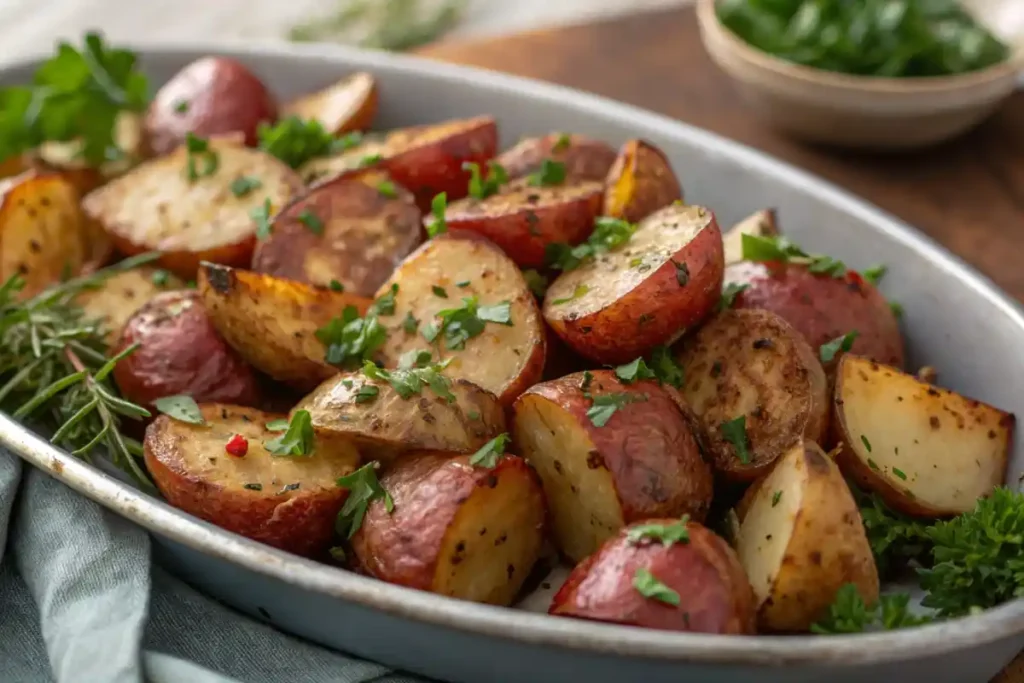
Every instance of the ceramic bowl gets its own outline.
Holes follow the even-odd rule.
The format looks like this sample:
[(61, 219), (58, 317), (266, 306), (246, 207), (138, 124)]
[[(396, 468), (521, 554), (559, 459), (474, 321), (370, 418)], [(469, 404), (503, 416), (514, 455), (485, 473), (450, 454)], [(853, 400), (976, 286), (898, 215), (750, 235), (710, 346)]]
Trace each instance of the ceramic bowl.
[(1013, 48), (1010, 60), (972, 73), (945, 77), (907, 78), (866, 77), (829, 72), (785, 61), (752, 47), (723, 25), (716, 14), (716, 0), (698, 0), (697, 10), (702, 38), (709, 55), (734, 82), (750, 105), (772, 125), (800, 139), (816, 143), (875, 150), (897, 150), (921, 147), (947, 140), (980, 124), (1015, 90), (1024, 58), (1024, 0), (976, 0), (968, 4), (977, 18)]

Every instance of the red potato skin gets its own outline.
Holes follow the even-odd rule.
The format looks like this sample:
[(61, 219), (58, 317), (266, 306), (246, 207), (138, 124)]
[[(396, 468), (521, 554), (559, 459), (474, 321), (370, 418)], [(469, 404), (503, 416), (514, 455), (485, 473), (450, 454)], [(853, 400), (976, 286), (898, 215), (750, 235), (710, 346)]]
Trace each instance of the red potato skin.
[(397, 131), (388, 136), (387, 145), (400, 145), (404, 142), (407, 148), (391, 157), (386, 157), (377, 167), (387, 172), (395, 182), (412, 192), (421, 211), (429, 213), (434, 195), (445, 191), (449, 203), (467, 196), (470, 173), (462, 169), (463, 163), (476, 163), (482, 168), (496, 155), (498, 138), (496, 122), (492, 117), (480, 117), (466, 122), (465, 128), (446, 138), (416, 147), (412, 141), (426, 126)]
[[(585, 316), (560, 318), (546, 315), (545, 320), (568, 345), (582, 355), (596, 362), (615, 365), (629, 362), (659, 345), (675, 341), (685, 329), (697, 324), (714, 311), (720, 299), (724, 272), (724, 257), (721, 231), (713, 215), (710, 222), (691, 242), (633, 290), (603, 309)], [(685, 287), (680, 287), (676, 278), (677, 263), (686, 263), (691, 278)], [(652, 319), (638, 325), (653, 310), (658, 312)]]
[[(257, 243), (256, 235), (250, 235), (236, 243), (196, 252), (183, 250), (169, 251), (162, 251), (159, 261), (159, 265), (185, 280), (194, 279), (200, 263), (204, 261), (237, 268), (249, 268), (252, 259), (252, 255)], [(118, 253), (129, 256), (145, 253), (153, 250), (136, 243), (122, 235), (110, 231), (109, 237)]]
[[(158, 155), (167, 154), (183, 143), (189, 131), (201, 138), (236, 132), (244, 133), (246, 145), (255, 146), (257, 142), (257, 128), (260, 122), (276, 120), (278, 107), (276, 100), (260, 79), (241, 63), (225, 57), (206, 57), (193, 62), (182, 69), (158, 91), (147, 112), (144, 123), (145, 136), (153, 152)], [(186, 111), (176, 111), (182, 101), (188, 103)]]
[(713, 494), (713, 477), (711, 468), (703, 459), (698, 441), (678, 403), (682, 397), (674, 397), (653, 380), (622, 384), (610, 370), (593, 370), (589, 392), (592, 396), (623, 393), (646, 396), (648, 400), (628, 403), (615, 411), (603, 427), (596, 427), (586, 415), (593, 402), (580, 389), (584, 376), (579, 373), (533, 386), (528, 393), (542, 396), (577, 418), (614, 479), (624, 521), (628, 523), (654, 517), (689, 515), (696, 521), (703, 521), (710, 507)]
[(368, 574), (387, 582), (428, 591), (433, 591), (439, 551), (461, 504), (479, 487), (496, 485), (499, 478), (512, 477), (526, 477), (534, 480), (538, 507), (545, 507), (541, 486), (536, 474), (522, 458), (509, 455), (502, 457), (494, 468), (475, 467), (469, 466), (470, 455), (454, 456), (440, 452), (425, 452), (407, 455), (407, 464), (397, 466), (382, 477), (381, 484), (391, 494), (395, 509), (390, 515), (381, 499), (372, 503), (351, 542), (361, 569)]
[(511, 179), (521, 178), (538, 170), (546, 158), (566, 164), (566, 182), (587, 180), (596, 181), (603, 181), (616, 159), (616, 151), (603, 141), (580, 135), (569, 135), (569, 145), (564, 149), (554, 150), (563, 134), (554, 133), (545, 136), (524, 139), (498, 156), (496, 162), (504, 168)]
[[(726, 634), (754, 634), (756, 612), (753, 591), (736, 555), (725, 541), (701, 525), (692, 522), (687, 524), (690, 539), (688, 543), (675, 543), (667, 547), (657, 540), (643, 539), (634, 545), (627, 539), (628, 527), (577, 566), (555, 596), (549, 610), (549, 614), (664, 630)], [(676, 606), (642, 596), (633, 584), (636, 571), (644, 567), (669, 588), (680, 594), (680, 604)], [(675, 524), (678, 519), (651, 519), (650, 523)]]
[(137, 311), (126, 323), (113, 353), (118, 353), (133, 344), (140, 344), (138, 349), (115, 366), (112, 376), (124, 397), (153, 411), (153, 401), (160, 397), (184, 394), (190, 395), (199, 403), (214, 402), (256, 407), (261, 401), (260, 382), (256, 374), (219, 335), (208, 318), (198, 293), (189, 289), (159, 294)]
[[(483, 200), (466, 198), (449, 205), (446, 220), (449, 231), (456, 235), (468, 232), (482, 235), (501, 247), (521, 268), (539, 268), (545, 265), (545, 250), (549, 244), (559, 242), (575, 245), (585, 240), (593, 230), (594, 221), (599, 215), (603, 199), (601, 185), (593, 184), (589, 192), (583, 189), (579, 195), (559, 202), (538, 202), (535, 206), (524, 200), (523, 204), (515, 207), (504, 206), (502, 210), (491, 212), (489, 207), (502, 201), (502, 194)], [(510, 184), (509, 190), (521, 190), (527, 188), (524, 182)], [(431, 216), (424, 218), (425, 223), (431, 221)]]
[(641, 140), (631, 140), (623, 145), (606, 179), (606, 192), (603, 215), (621, 218), (635, 224), (652, 213), (683, 198), (683, 190), (668, 160), (662, 151), (648, 142)]
[(725, 282), (750, 285), (735, 298), (734, 308), (757, 308), (771, 311), (783, 318), (804, 336), (813, 349), (855, 330), (859, 333), (852, 346), (851, 353), (869, 358), (883, 364), (902, 369), (904, 361), (904, 345), (898, 322), (887, 301), (876, 288), (852, 270), (840, 278), (810, 273), (805, 266), (794, 264), (741, 262), (727, 267)]

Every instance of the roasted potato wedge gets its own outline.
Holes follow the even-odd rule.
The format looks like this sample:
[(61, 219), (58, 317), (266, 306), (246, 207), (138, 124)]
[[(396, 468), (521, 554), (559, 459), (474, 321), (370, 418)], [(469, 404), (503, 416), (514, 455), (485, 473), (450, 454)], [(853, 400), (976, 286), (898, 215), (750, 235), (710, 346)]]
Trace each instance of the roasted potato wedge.
[(742, 510), (736, 549), (757, 598), (759, 626), (766, 631), (803, 632), (822, 617), (843, 585), (854, 584), (866, 604), (875, 604), (879, 591), (878, 573), (857, 505), (837, 465), (814, 442), (804, 441), (782, 456), (767, 476), (748, 491), (738, 510)]
[(334, 439), (355, 443), (368, 458), (388, 463), (404, 452), (416, 450), (436, 450), (454, 453), (472, 453), (496, 436), (506, 431), (504, 411), (492, 394), (464, 380), (454, 379), (450, 381), (450, 391), (455, 400), (449, 401), (428, 389), (406, 399), (389, 383), (368, 378), (361, 372), (339, 374), (325, 381), (296, 405), (295, 410), (309, 410), (314, 430), (320, 439), (329, 442)]
[(522, 458), (505, 454), (492, 469), (469, 464), (470, 456), (439, 453), (423, 453), (401, 460), (382, 477), (381, 484), (395, 502), (393, 512), (388, 512), (382, 499), (371, 504), (358, 532), (352, 538), (352, 549), (362, 569), (378, 579), (461, 599), (504, 606), (511, 604), (541, 554), (545, 528), (545, 502), (537, 476)]
[[(593, 229), (595, 219), (600, 212), (603, 189), (599, 183), (590, 181), (552, 186), (532, 186), (525, 180), (512, 182), (499, 193), (482, 200), (466, 198), (449, 205), (445, 217), (449, 231), (455, 234), (466, 231), (483, 235), (499, 246), (518, 265), (525, 268), (537, 268), (545, 265), (545, 248), (554, 241), (576, 245), (586, 239)], [(429, 215), (424, 221), (434, 220)]]
[(894, 367), (902, 367), (904, 354), (902, 337), (897, 319), (886, 300), (875, 287), (852, 270), (841, 277), (811, 273), (806, 266), (792, 263), (754, 263), (746, 261), (728, 266), (725, 275), (726, 283), (748, 286), (735, 297), (733, 307), (762, 309), (774, 312), (803, 334), (813, 349), (853, 331), (859, 333), (852, 345), (851, 352)]
[[(826, 435), (829, 413), (828, 383), (817, 353), (796, 330), (773, 312), (749, 309), (745, 310), (727, 310), (714, 317), (684, 342), (677, 354), (678, 361), (686, 370), (682, 393), (703, 424), (707, 438), (707, 450), (717, 472), (734, 481), (751, 481), (764, 474), (778, 458), (804, 439), (821, 442)], [(723, 426), (743, 417), (742, 439)]]
[(148, 266), (142, 266), (115, 274), (103, 280), (97, 288), (86, 289), (76, 297), (76, 303), (81, 306), (87, 319), (102, 321), (106, 332), (107, 343), (112, 346), (116, 343), (126, 322), (140, 308), (155, 296), (164, 292), (183, 288), (186, 283), (166, 271)]
[(704, 461), (691, 428), (672, 397), (655, 381), (643, 381), (624, 386), (612, 371), (596, 370), (591, 373), (578, 373), (534, 386), (514, 403), (513, 438), (523, 456), (535, 467), (542, 480), (550, 510), (555, 540), (563, 553), (575, 562), (592, 553), (626, 524), (653, 517), (678, 517), (685, 513), (702, 521), (710, 505), (713, 485), (710, 467)]
[(203, 57), (184, 67), (159, 89), (149, 107), (144, 122), (145, 134), (153, 151), (158, 155), (168, 154), (184, 142), (189, 131), (201, 138), (241, 132), (247, 145), (254, 146), (257, 141), (257, 128), (261, 122), (273, 122), (277, 117), (277, 101), (259, 78), (240, 62), (226, 57)]
[(282, 209), (274, 219), (270, 235), (257, 244), (252, 263), (253, 270), (275, 276), (325, 287), (336, 281), (347, 292), (371, 298), (397, 265), (422, 242), (421, 215), (411, 194), (390, 182), (385, 173), (373, 172), (354, 178), (338, 178), (320, 185)]
[(16, 274), (25, 282), (19, 296), (28, 298), (69, 276), (76, 275), (89, 268), (94, 258), (88, 224), (79, 207), (79, 196), (73, 184), (59, 173), (30, 172), (0, 181), (0, 282), (5, 282)]
[(724, 254), (726, 266), (743, 261), (742, 239), (744, 234), (760, 237), (771, 237), (779, 234), (775, 209), (770, 208), (758, 211), (735, 225), (723, 234)]
[(566, 182), (592, 181), (604, 181), (616, 158), (616, 151), (604, 142), (581, 135), (570, 135), (563, 133), (552, 133), (546, 136), (526, 138), (498, 156), (495, 161), (505, 169), (509, 177), (513, 179), (524, 177), (539, 170), (546, 159), (565, 164)]
[(856, 356), (844, 355), (838, 365), (835, 390), (835, 433), (842, 447), (835, 459), (844, 473), (865, 488), (879, 493), (890, 506), (907, 514), (929, 517), (955, 515), (973, 510), (977, 501), (1004, 483), (1015, 424), (1014, 415), (945, 389), (929, 385), (908, 374)]
[[(542, 377), (546, 354), (545, 331), (535, 300), (518, 268), (499, 248), (481, 237), (443, 235), (427, 242), (405, 260), (379, 292), (382, 296), (397, 286), (395, 313), (379, 318), (388, 327), (388, 338), (378, 354), (385, 367), (396, 367), (401, 356), (413, 349), (432, 350), (437, 358), (450, 361), (445, 373), (452, 377), (465, 379), (494, 394), (506, 406)], [(436, 315), (442, 311), (466, 307), (466, 298), (475, 298), (480, 307), (489, 307), (495, 312), (508, 303), (508, 324), (481, 321), (482, 331), (466, 340), (461, 348), (451, 348), (456, 328), (446, 332)], [(429, 343), (424, 335), (434, 336)]]
[(123, 112), (116, 119), (114, 133), (114, 141), (123, 156), (115, 160), (109, 161), (98, 168), (89, 165), (80, 155), (82, 146), (80, 141), (63, 142), (47, 141), (29, 155), (29, 163), (35, 168), (45, 171), (60, 171), (75, 185), (82, 197), (101, 185), (106, 180), (124, 173), (147, 157), (148, 152), (143, 135), (141, 116), (131, 112)]
[(330, 134), (339, 135), (354, 131), (362, 131), (370, 128), (378, 107), (378, 93), (376, 81), (369, 72), (356, 72), (323, 89), (304, 96), (285, 104), (281, 113), (282, 117), (295, 116), (304, 120), (317, 120)]
[[(549, 612), (554, 615), (574, 617), (626, 625), (666, 630), (725, 634), (751, 634), (755, 632), (756, 602), (749, 581), (735, 553), (724, 540), (700, 524), (672, 519), (651, 519), (628, 526), (605, 542), (597, 552), (578, 565), (553, 599)], [(647, 571), (678, 597), (677, 605), (670, 595), (662, 596), (670, 602), (654, 597), (647, 597), (636, 587), (637, 575)], [(642, 534), (659, 526), (672, 528), (684, 525), (688, 538), (677, 542), (665, 542)]]
[(383, 141), (369, 140), (356, 148), (333, 157), (314, 159), (299, 170), (307, 182), (349, 173), (368, 165), (388, 173), (395, 182), (412, 192), (421, 211), (428, 212), (434, 195), (445, 191), (450, 202), (468, 195), (469, 172), (463, 169), (463, 163), (471, 162), (483, 165), (495, 155), (497, 144), (497, 128), (493, 117), (476, 117), (396, 130), (387, 134)]
[(204, 262), (199, 269), (197, 285), (210, 320), (224, 338), (245, 360), (270, 377), (302, 390), (311, 390), (323, 380), (337, 373), (337, 369), (327, 363), (325, 345), (316, 335), (317, 330), (325, 326), (334, 318), (340, 318), (347, 307), (354, 307), (359, 315), (364, 315), (372, 301), (352, 294), (316, 288), (302, 283)]
[[(330, 449), (317, 442), (311, 455), (282, 457), (270, 454), (263, 444), (279, 435), (266, 429), (265, 424), (284, 416), (231, 405), (213, 403), (200, 406), (205, 425), (196, 425), (161, 415), (147, 429), (144, 444), (145, 463), (157, 487), (171, 505), (235, 533), (303, 556), (317, 556), (327, 550), (333, 538), (335, 519), (348, 493), (335, 482), (359, 466), (359, 454), (351, 444), (332, 442)], [(246, 442), (244, 455), (234, 455), (225, 449), (238, 435)]]
[[(287, 203), (302, 187), (301, 180), (291, 169), (270, 155), (243, 146), (236, 140), (221, 139), (208, 142), (213, 157), (188, 152), (184, 146), (168, 155), (148, 161), (86, 196), (82, 204), (86, 214), (101, 224), (122, 253), (133, 254), (154, 250), (163, 252), (159, 264), (186, 279), (193, 278), (201, 260), (248, 268), (256, 241), (257, 226), (250, 213), (270, 204), (270, 213)], [(257, 179), (261, 184), (260, 190), (237, 196), (231, 189), (233, 182), (244, 177)], [(201, 172), (209, 168), (210, 158), (216, 158), (216, 168), (208, 175), (190, 181), (187, 169), (190, 164)]]
[(600, 363), (616, 364), (631, 361), (657, 345), (670, 343), (713, 311), (720, 298), (723, 273), (722, 239), (716, 220), (709, 210), (695, 206), (672, 205), (644, 219), (626, 244), (558, 277), (547, 290), (543, 308), (545, 320), (566, 343), (580, 354)]
[(603, 215), (624, 219), (635, 224), (650, 214), (683, 199), (683, 192), (679, 181), (663, 152), (650, 143), (643, 140), (633, 139), (623, 145), (606, 179)]
[(115, 354), (136, 343), (140, 345), (132, 354), (118, 362), (113, 372), (113, 377), (124, 398), (151, 409), (154, 400), (161, 397), (188, 394), (199, 402), (219, 402), (246, 405), (258, 405), (261, 399), (259, 380), (253, 370), (218, 333), (208, 316), (198, 293), (189, 289), (161, 293), (151, 299), (128, 319), (114, 348)]

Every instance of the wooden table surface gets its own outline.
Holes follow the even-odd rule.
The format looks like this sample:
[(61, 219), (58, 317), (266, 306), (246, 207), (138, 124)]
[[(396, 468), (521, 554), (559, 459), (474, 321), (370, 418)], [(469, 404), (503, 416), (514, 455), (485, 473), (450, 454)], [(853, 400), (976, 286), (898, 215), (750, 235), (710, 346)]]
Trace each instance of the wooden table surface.
[[(740, 141), (814, 172), (863, 197), (921, 229), (980, 270), (1019, 300), (1024, 299), (1024, 94), (1018, 91), (986, 124), (964, 137), (931, 150), (893, 156), (864, 155), (810, 147), (793, 141), (764, 126), (739, 98), (728, 79), (711, 63), (701, 44), (693, 9), (683, 8), (580, 26), (551, 29), (487, 40), (441, 42), (420, 51), (423, 56), (514, 73), (582, 89), (653, 110)], [(1024, 654), (1020, 655), (993, 683), (1024, 683)]]
[(809, 170), (865, 198), (922, 230), (983, 272), (1018, 299), (1024, 301), (1024, 173), (1024, 92), (1017, 92), (986, 124), (959, 140), (921, 152), (891, 156), (873, 156), (813, 148), (790, 140), (764, 125), (740, 99), (729, 80), (713, 65), (701, 45), (693, 9), (683, 8), (580, 26), (551, 29), (476, 42), (441, 42), (423, 50), (420, 54), (454, 62), (480, 66), (563, 84), (635, 104), (735, 139)]

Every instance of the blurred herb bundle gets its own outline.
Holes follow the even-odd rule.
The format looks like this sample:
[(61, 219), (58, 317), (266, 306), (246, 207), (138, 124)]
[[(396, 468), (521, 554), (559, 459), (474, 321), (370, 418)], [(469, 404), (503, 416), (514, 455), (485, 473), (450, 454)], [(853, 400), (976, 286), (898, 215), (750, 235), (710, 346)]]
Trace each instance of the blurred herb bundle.
[(410, 50), (440, 38), (458, 25), (465, 11), (469, 0), (445, 0), (441, 2), (426, 0), (343, 0), (333, 15), (316, 18), (294, 27), (289, 34), (290, 40), (308, 42), (335, 42), (393, 51)]
[(955, 0), (721, 0), (717, 14), (724, 25), (752, 46), (785, 60), (824, 70), (858, 75), (888, 77), (919, 77), (952, 75), (978, 70), (1009, 59), (1009, 48), (982, 26)]

